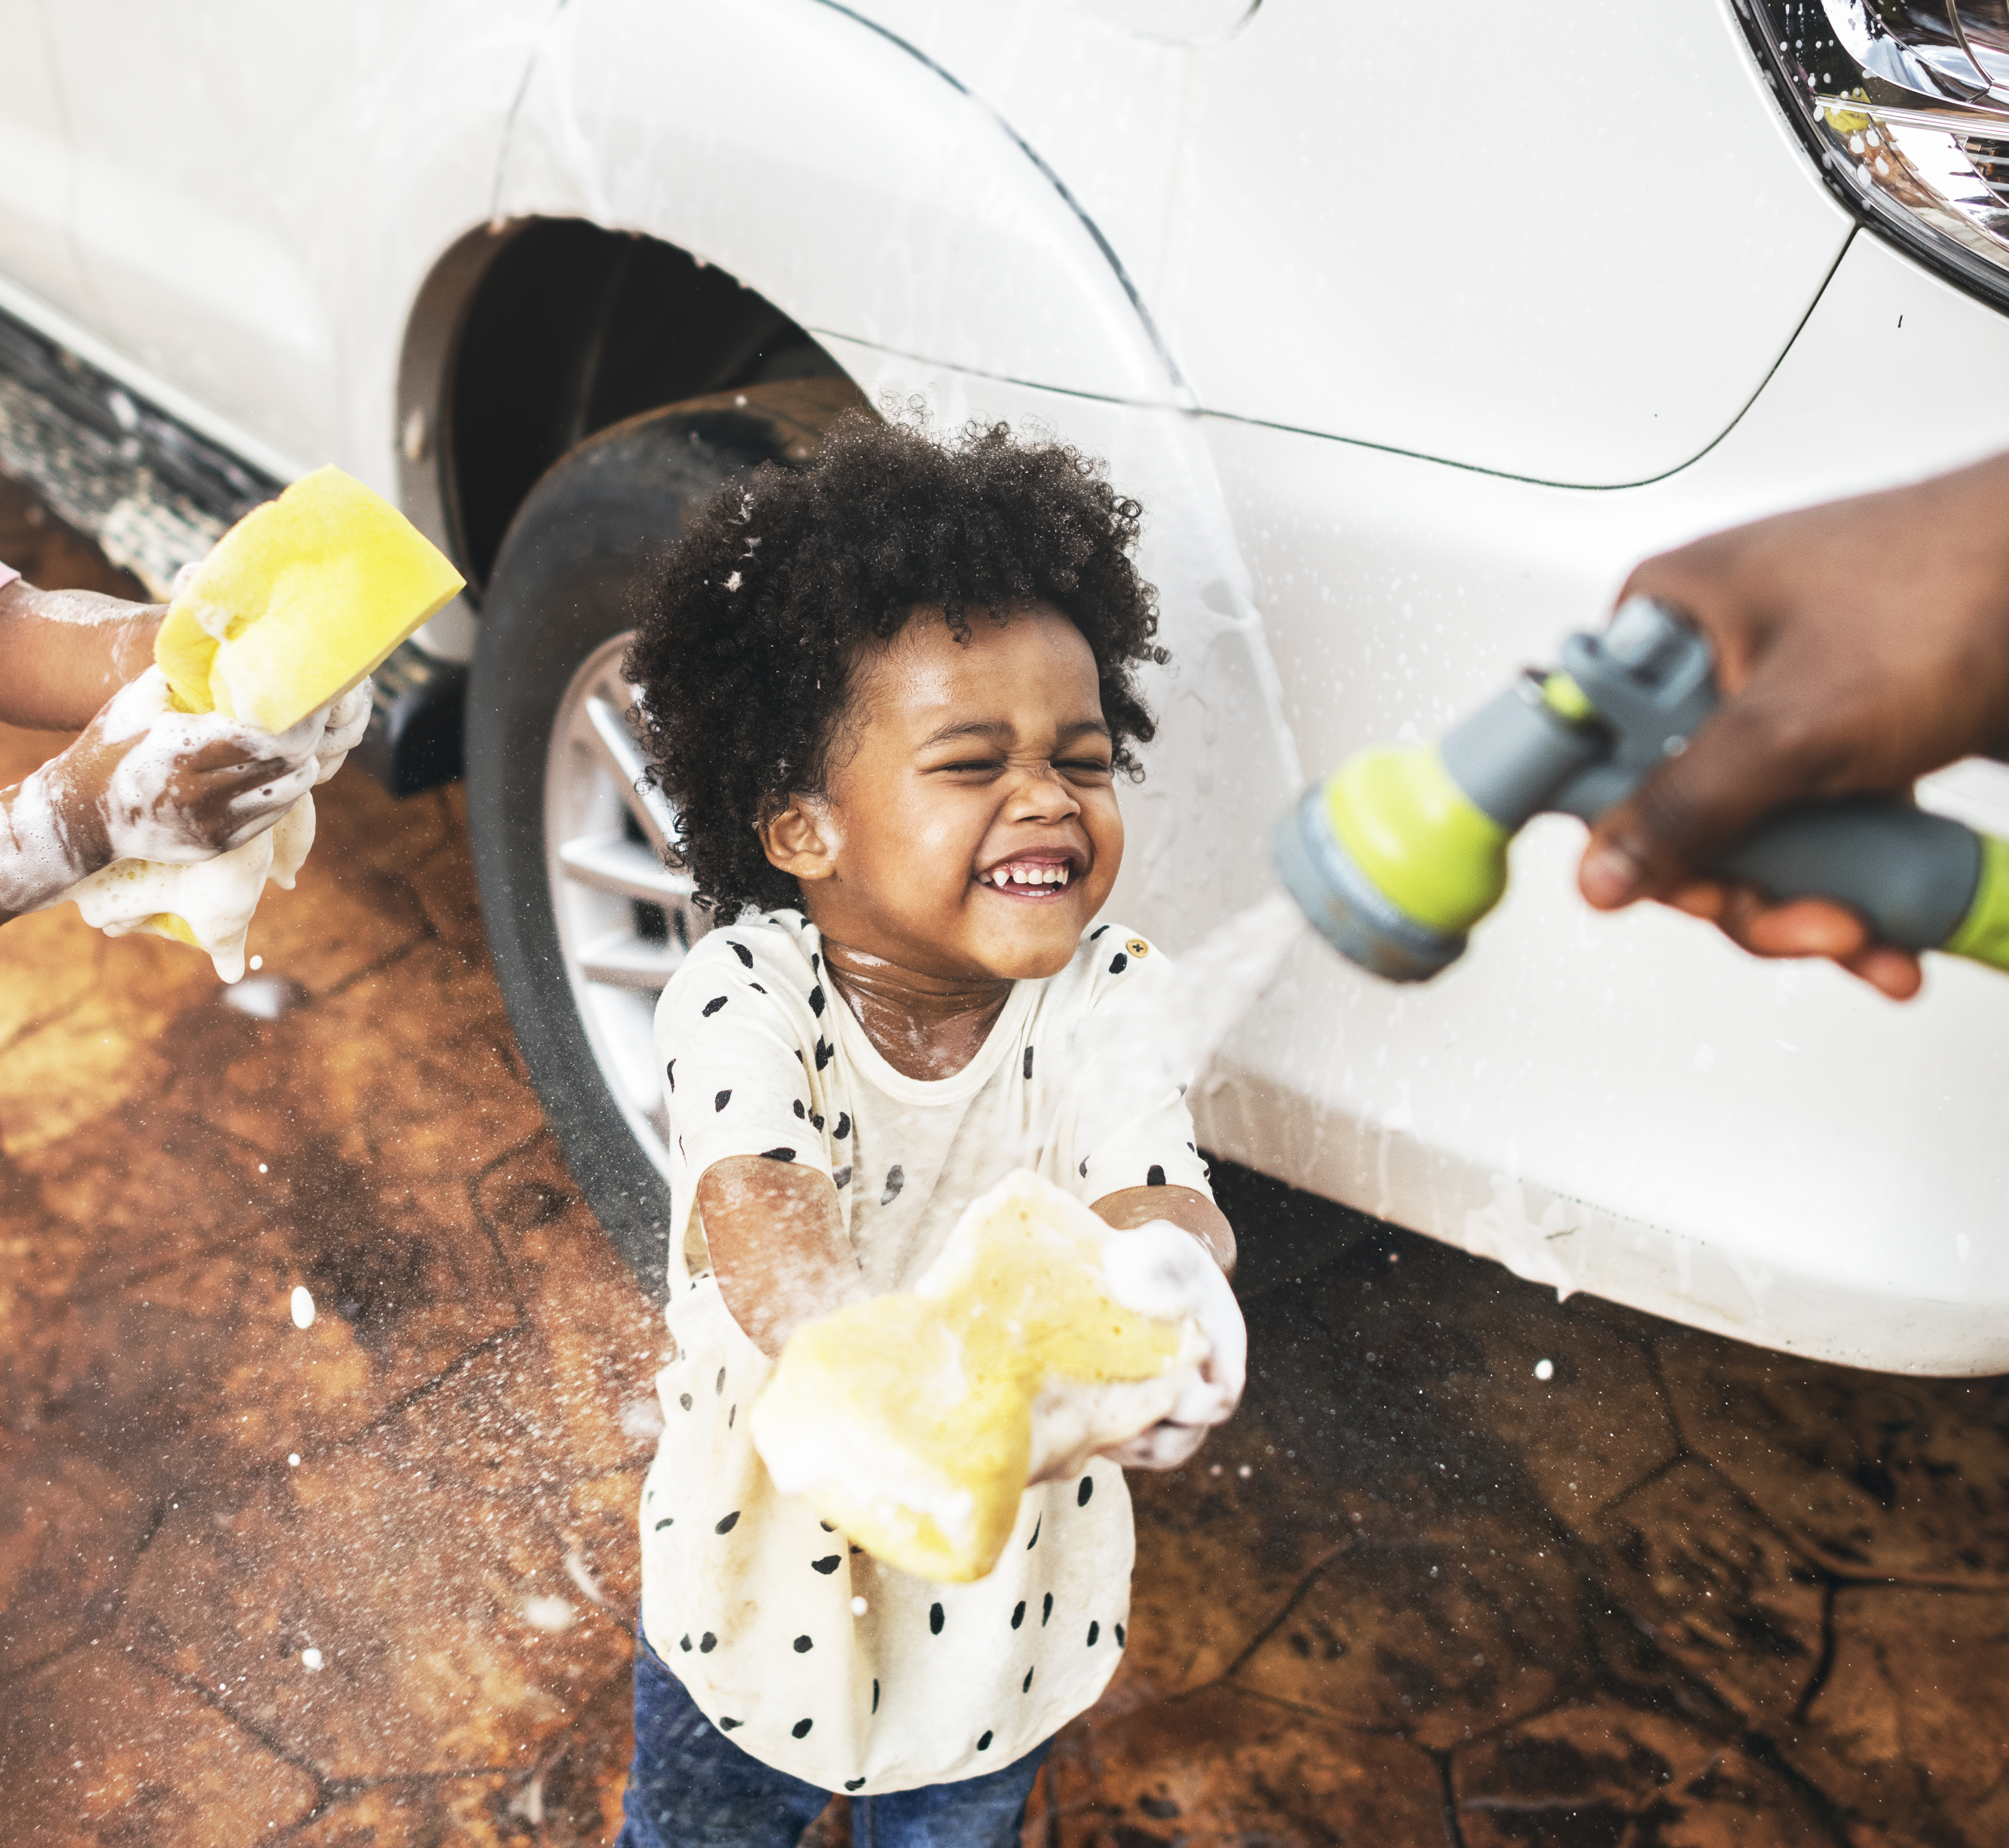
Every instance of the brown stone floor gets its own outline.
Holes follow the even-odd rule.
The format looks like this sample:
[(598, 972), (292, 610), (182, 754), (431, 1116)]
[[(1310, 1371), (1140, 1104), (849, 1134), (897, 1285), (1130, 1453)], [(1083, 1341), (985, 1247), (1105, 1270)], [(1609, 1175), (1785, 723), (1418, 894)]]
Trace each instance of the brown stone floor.
[[(655, 1317), (599, 1237), (528, 1092), (483, 945), (455, 791), (395, 805), (353, 771), (323, 791), (321, 836), (296, 893), (269, 894), (253, 932), (265, 968), (233, 998), (193, 952), (155, 940), (103, 940), (66, 910), (0, 931), (0, 1842), (68, 1844), (588, 1843), (611, 1836), (625, 1765), (635, 1498), (650, 1447)], [(1747, 1350), (1579, 1298), (1568, 1304), (1424, 1241), (1351, 1223), (1231, 1171), (1226, 1202), (1241, 1220), (1255, 1375), (1243, 1415), (1182, 1475), (1135, 1478), (1139, 1550), (1129, 1661), (1102, 1704), (1062, 1735), (1034, 1800), (1027, 1847), (1699, 1848), (1793, 1843), (1984, 1848), (2009, 1835), (2009, 1386), (1894, 1380)], [(103, 568), (0, 489), (0, 556), (80, 582)], [(0, 784), (62, 742), (0, 732)], [(289, 1293), (304, 1283), (321, 1307), (311, 1329), (292, 1326)], [(846, 1839), (841, 1806), (814, 1832), (827, 1848)]]

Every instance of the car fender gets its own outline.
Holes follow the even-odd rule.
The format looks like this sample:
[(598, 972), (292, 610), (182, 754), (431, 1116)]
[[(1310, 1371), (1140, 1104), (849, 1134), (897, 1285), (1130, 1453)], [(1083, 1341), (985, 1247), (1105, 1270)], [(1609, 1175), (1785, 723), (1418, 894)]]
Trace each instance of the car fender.
[(894, 33), (824, 0), (751, 0), (726, 9), (690, 2), (644, 7), (631, 0), (577, 0), (552, 23), (516, 114), (498, 191), (498, 211), (512, 217), (573, 215), (662, 239), (725, 268), (810, 330), (994, 375), (1132, 403), (1180, 405), (1190, 400), (1140, 290), (1097, 224), (1032, 145), (959, 77)]

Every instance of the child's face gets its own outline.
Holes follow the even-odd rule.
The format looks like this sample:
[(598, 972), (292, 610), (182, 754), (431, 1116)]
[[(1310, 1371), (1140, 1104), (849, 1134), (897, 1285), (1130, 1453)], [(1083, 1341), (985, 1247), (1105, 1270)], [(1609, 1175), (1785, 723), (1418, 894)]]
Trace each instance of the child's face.
[[(1124, 844), (1094, 660), (1081, 633), (1057, 609), (1041, 604), (1016, 608), (1004, 622), (973, 611), (969, 640), (958, 643), (937, 611), (921, 611), (886, 648), (860, 664), (824, 800), (803, 803), (767, 831), (770, 856), (799, 878), (811, 920), (837, 942), (923, 974), (944, 978), (1047, 976), (1065, 966), (1115, 880)], [(813, 839), (810, 851), (777, 852), (778, 844)]]

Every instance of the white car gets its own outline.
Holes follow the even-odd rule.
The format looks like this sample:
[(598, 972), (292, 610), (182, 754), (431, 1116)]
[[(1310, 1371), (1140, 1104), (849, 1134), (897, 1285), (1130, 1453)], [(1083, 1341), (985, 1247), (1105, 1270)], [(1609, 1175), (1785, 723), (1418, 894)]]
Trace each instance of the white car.
[[(1997, 0), (1649, 0), (1624, 8), (1451, 0), (1428, 12), (1287, 0), (469, 0), (275, 7), (267, 0), (0, 0), (0, 406), (16, 429), (65, 390), (99, 465), (144, 480), (96, 523), (151, 571), (275, 482), (331, 459), (392, 493), (462, 564), (473, 588), (389, 672), (385, 752), (423, 738), (469, 660), (466, 752), (474, 843), (495, 954), (537, 1085), (602, 1220), (641, 1270), (659, 1261), (664, 1202), (649, 1004), (702, 918), (656, 854), (672, 823), (642, 795), (618, 664), (630, 589), (684, 507), (750, 461), (806, 455), (845, 404), (925, 402), (941, 426), (1000, 416), (1081, 444), (1143, 501), (1172, 664), (1151, 689), (1163, 718), (1112, 912), (1177, 951), (1270, 890), (1269, 829), (1306, 781), (1376, 738), (1427, 738), (1604, 612), (1633, 559), (1727, 522), (1949, 466), (2009, 444), (2009, 23)], [(1549, 1281), (1763, 1344), (1887, 1369), (1960, 1374), (2009, 1368), (2009, 981), (1936, 958), (1922, 1003), (1894, 1007), (1825, 966), (1762, 965), (1664, 910), (1595, 917), (1574, 896), (1577, 824), (1547, 820), (1517, 846), (1511, 895), (1457, 967), (1421, 988), (1384, 986), (1308, 939), (1228, 1045), (1197, 1103), (1211, 1150)], [(1935, 781), (1928, 801), (2009, 831), (2003, 772), (1971, 764)]]

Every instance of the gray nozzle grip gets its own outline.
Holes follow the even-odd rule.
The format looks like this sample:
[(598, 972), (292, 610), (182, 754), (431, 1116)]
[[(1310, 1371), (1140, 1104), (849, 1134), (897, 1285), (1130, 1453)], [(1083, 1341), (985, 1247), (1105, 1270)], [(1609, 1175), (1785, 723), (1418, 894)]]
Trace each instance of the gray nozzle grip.
[(1866, 918), (1881, 940), (1913, 951), (1940, 947), (1956, 931), (1972, 905), (1981, 873), (1980, 839), (1966, 826), (1904, 802), (1836, 802), (1791, 810), (1769, 820), (1718, 862), (1715, 870), (1759, 887), (1777, 901), (1819, 896), (1844, 904)]
[(1459, 724), (1441, 740), (1439, 756), (1452, 778), (1472, 802), (1510, 835), (1546, 807), (1557, 789), (1606, 752), (1609, 740), (1601, 728), (1574, 725), (1544, 703), (1539, 684), (1531, 675), (1524, 676)]

